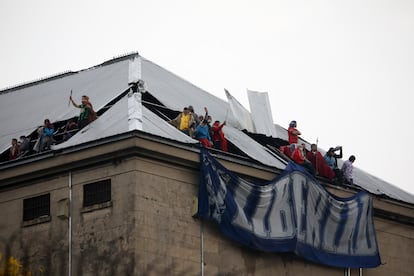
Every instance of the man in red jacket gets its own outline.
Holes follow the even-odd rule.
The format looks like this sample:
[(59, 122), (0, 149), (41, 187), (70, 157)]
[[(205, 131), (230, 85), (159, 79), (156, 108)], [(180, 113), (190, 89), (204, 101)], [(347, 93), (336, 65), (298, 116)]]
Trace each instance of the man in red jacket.
[(227, 146), (227, 141), (222, 130), (222, 128), (226, 125), (226, 121), (225, 121), (221, 124), (220, 125), (220, 121), (216, 120), (213, 125), (212, 127), (214, 148), (219, 149), (225, 152), (227, 152), (228, 151)]
[(288, 140), (289, 144), (298, 144), (298, 136), (302, 134), (301, 133), (300, 131), (296, 129), (297, 125), (296, 121), (294, 120), (289, 124), (288, 133)]

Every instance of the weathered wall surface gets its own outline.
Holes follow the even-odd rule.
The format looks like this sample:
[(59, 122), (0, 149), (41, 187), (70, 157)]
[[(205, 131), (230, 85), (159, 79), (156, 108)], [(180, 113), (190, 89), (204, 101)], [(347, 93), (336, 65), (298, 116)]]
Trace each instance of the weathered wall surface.
[[(177, 164), (174, 159), (161, 161), (146, 157), (129, 157), (113, 162), (72, 170), (73, 199), (72, 228), (72, 275), (201, 275), (201, 269), (207, 275), (344, 275), (344, 269), (326, 267), (307, 262), (291, 254), (271, 254), (254, 251), (234, 243), (222, 235), (214, 223), (200, 221), (192, 217), (193, 209), (193, 198), (197, 196), (198, 188), (198, 167), (193, 165)], [(68, 218), (58, 218), (59, 201), (68, 197), (69, 173), (64, 173), (33, 182), (20, 183), (24, 185), (0, 192), (0, 251), (3, 255), (14, 256), (19, 259), (24, 267), (38, 275), (66, 275), (68, 268)], [(375, 222), (379, 246), (383, 265), (375, 269), (363, 269), (363, 275), (413, 275), (414, 265), (411, 259), (414, 254), (414, 227), (376, 217)], [(51, 221), (22, 227), (23, 199), (48, 192), (51, 194)], [(111, 205), (93, 209), (83, 209), (83, 185), (107, 178), (111, 178), (112, 194)], [(242, 166), (234, 165), (239, 171), (244, 171)], [(263, 172), (263, 179), (268, 178), (268, 172)], [(352, 270), (351, 275), (358, 275), (358, 270)], [(395, 205), (393, 212), (398, 212), (398, 206)], [(260, 178), (260, 172), (256, 172), (255, 177)]]
[[(135, 265), (134, 235), (135, 225), (134, 206), (136, 197), (130, 192), (135, 190), (136, 182), (135, 159), (129, 159), (117, 164), (108, 164), (81, 170), (72, 171), (73, 202), (72, 213), (72, 275), (132, 275)], [(3, 256), (13, 256), (21, 261), (23, 268), (42, 275), (66, 275), (68, 270), (68, 218), (59, 218), (57, 213), (60, 207), (58, 201), (69, 198), (69, 173), (35, 182), (28, 185), (0, 192), (0, 222), (0, 252), (3, 252)], [(51, 198), (51, 210), (50, 221), (28, 226), (22, 226), (23, 199), (50, 192)], [(112, 194), (111, 206), (86, 212), (83, 206), (83, 185), (107, 178), (111, 178)]]
[(414, 252), (414, 227), (402, 225), (394, 222), (383, 219), (376, 219), (375, 223), (377, 239), (379, 246), (382, 264), (381, 266), (375, 269), (364, 271), (364, 275), (372, 276), (381, 275), (394, 275), (392, 276), (401, 275), (414, 275), (414, 264), (413, 260)]

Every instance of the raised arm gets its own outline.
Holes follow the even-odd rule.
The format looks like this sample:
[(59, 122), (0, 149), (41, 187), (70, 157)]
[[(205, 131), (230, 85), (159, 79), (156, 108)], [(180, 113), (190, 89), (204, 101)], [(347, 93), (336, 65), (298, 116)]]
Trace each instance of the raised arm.
[(72, 97), (73, 96), (70, 96), (70, 100), (72, 103), (74, 107), (79, 108), (79, 107), (74, 101)]

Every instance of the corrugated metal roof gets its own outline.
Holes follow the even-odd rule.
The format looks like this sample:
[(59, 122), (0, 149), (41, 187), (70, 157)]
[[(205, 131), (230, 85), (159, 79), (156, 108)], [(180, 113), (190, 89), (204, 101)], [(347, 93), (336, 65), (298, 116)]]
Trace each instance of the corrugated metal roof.
[[(124, 58), (59, 78), (13, 89), (13, 91), (0, 94), (0, 124), (2, 128), (0, 139), (0, 153), (9, 147), (12, 138), (29, 134), (42, 124), (45, 118), (49, 118), (52, 122), (69, 119), (79, 114), (79, 110), (72, 106), (68, 106), (68, 99), (71, 88), (75, 100), (80, 101), (81, 96), (85, 94), (89, 96), (96, 110), (105, 105), (118, 96), (128, 88), (129, 58)], [(252, 158), (264, 164), (281, 169), (285, 168), (285, 163), (274, 156), (265, 148), (237, 128), (238, 123), (229, 110), (229, 103), (195, 86), (172, 73), (146, 59), (142, 59), (142, 77), (145, 82), (146, 90), (168, 108), (172, 110), (181, 111), (184, 106), (192, 105), (198, 114), (204, 115), (204, 107), (207, 107), (214, 120), (227, 121), (228, 123), (224, 130), (228, 139), (236, 146)], [(129, 131), (128, 124), (128, 112), (127, 97), (120, 100), (99, 118), (73, 137), (67, 142), (54, 146), (55, 150), (72, 146)], [(382, 180), (355, 167), (354, 174), (355, 184), (374, 194), (382, 194), (395, 199), (414, 204), (414, 196)], [(142, 131), (173, 140), (186, 143), (196, 143), (198, 142), (183, 134), (143, 106), (142, 112), (143, 127)], [(286, 129), (275, 125), (279, 138), (287, 139)]]
[(226, 138), (230, 141), (236, 146), (250, 157), (261, 162), (266, 165), (275, 167), (282, 170), (286, 168), (286, 162), (282, 161), (271, 154), (270, 154), (268, 150), (241, 131), (233, 127), (229, 126), (224, 126), (223, 131), (225, 132)]

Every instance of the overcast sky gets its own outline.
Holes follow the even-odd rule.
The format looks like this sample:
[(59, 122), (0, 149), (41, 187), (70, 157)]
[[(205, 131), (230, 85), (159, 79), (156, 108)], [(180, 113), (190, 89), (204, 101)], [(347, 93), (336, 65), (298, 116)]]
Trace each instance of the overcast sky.
[(0, 32), (1, 36), (0, 67), (0, 89), (9, 86), (69, 70), (75, 71), (93, 66), (119, 55), (134, 51), (218, 97), (225, 99), (224, 87), (249, 110), (246, 89), (269, 93), (274, 122), (287, 128), (292, 119), (298, 121), (298, 127), (307, 141), (314, 142), (318, 139), (320, 147), (327, 149), (331, 146), (343, 145), (345, 158), (352, 154), (357, 157), (354, 165), (407, 191), (414, 195), (414, 182), (410, 173), (413, 168), (414, 148), (408, 142), (414, 140), (414, 118), (412, 114), (414, 79), (414, 1), (410, 0), (284, 1), (272, 0), (236, 1), (222, 0), (196, 1), (155, 0), (145, 1), (75, 1), (39, 0), (35, 1), (1, 0), (0, 5)]

